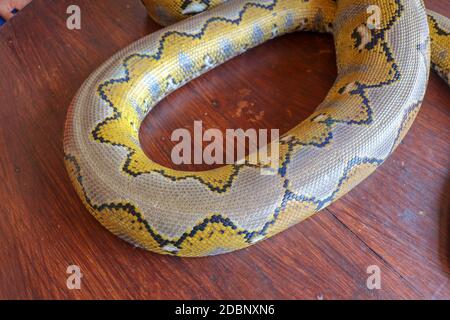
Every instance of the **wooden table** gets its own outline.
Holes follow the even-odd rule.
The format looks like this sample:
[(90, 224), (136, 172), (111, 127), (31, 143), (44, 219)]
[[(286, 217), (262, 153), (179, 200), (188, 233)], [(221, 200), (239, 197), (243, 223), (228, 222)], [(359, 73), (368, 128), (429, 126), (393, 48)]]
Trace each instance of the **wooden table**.
[[(62, 146), (63, 129), (68, 104), (85, 78), (112, 53), (158, 28), (147, 16), (139, 0), (33, 0), (35, 1), (0, 31), (0, 213), (0, 298), (76, 299), (87, 298), (201, 299), (282, 298), (332, 299), (343, 298), (373, 299), (386, 298), (450, 298), (449, 226), (450, 90), (436, 75), (432, 74), (423, 108), (404, 142), (390, 159), (373, 175), (348, 195), (319, 214), (268, 241), (236, 253), (209, 258), (185, 259), (157, 255), (134, 248), (106, 231), (85, 209), (72, 187), (65, 170)], [(273, 41), (234, 60), (180, 90), (161, 103), (147, 119), (140, 135), (146, 151), (163, 164), (170, 165), (170, 134), (174, 129), (185, 126), (192, 129), (194, 120), (202, 120), (207, 128), (278, 128), (284, 133), (312, 112), (325, 96), (336, 75), (332, 36), (298, 33)], [(66, 8), (77, 3), (82, 9), (82, 31), (71, 31), (66, 28)], [(66, 285), (68, 265), (79, 265), (83, 274), (81, 290), (69, 290)], [(370, 290), (366, 287), (367, 269), (372, 264), (380, 267), (382, 279), (382, 290)], [(428, 0), (428, 7), (450, 16), (450, 1)]]

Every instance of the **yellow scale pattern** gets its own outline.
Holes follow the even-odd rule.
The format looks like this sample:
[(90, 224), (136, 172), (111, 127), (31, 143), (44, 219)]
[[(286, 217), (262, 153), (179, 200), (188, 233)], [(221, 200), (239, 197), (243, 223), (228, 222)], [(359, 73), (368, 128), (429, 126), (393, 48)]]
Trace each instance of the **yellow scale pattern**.
[[(267, 10), (259, 6), (248, 6), (238, 24), (234, 24), (225, 19), (217, 19), (208, 23), (200, 37), (190, 37), (183, 33), (170, 33), (162, 39), (163, 49), (159, 57), (138, 55), (130, 56), (125, 65), (128, 72), (127, 81), (106, 81), (100, 85), (98, 92), (114, 109), (114, 116), (96, 125), (92, 131), (92, 143), (102, 143), (125, 147), (129, 155), (120, 165), (121, 174), (137, 177), (155, 171), (175, 181), (192, 178), (201, 181), (210, 191), (227, 192), (237, 171), (243, 166), (229, 165), (213, 170), (194, 173), (174, 170), (161, 166), (147, 157), (139, 145), (139, 129), (142, 118), (132, 105), (153, 106), (161, 97), (151, 97), (143, 87), (144, 77), (154, 73), (158, 87), (164, 96), (171, 92), (173, 84), (181, 85), (209, 68), (209, 62), (215, 66), (229, 59), (224, 53), (224, 33), (232, 57), (277, 35), (300, 30), (329, 31), (336, 14), (336, 2), (329, 0), (279, 0), (274, 2), (271, 19), (267, 19)], [(333, 143), (331, 138), (334, 127), (340, 124), (349, 125), (369, 126), (373, 115), (366, 94), (371, 88), (384, 86), (396, 81), (400, 77), (389, 49), (389, 40), (386, 31), (394, 25), (401, 15), (402, 6), (400, 1), (365, 0), (357, 2), (361, 5), (379, 4), (384, 18), (380, 30), (369, 30), (365, 26), (368, 16), (367, 12), (352, 16), (335, 36), (338, 59), (339, 78), (319, 109), (307, 119), (282, 137), (280, 141), (280, 170), (285, 166), (290, 155), (307, 146), (326, 147)], [(152, 228), (133, 204), (117, 202), (100, 206), (92, 204), (83, 185), (82, 171), (75, 155), (66, 154), (66, 164), (73, 183), (87, 208), (107, 229), (124, 239), (148, 250), (163, 254), (173, 254), (190, 257), (224, 253), (244, 248), (262, 239), (266, 239), (311, 216), (328, 203), (319, 206), (314, 200), (290, 198), (274, 213), (262, 237), (254, 236), (254, 231), (244, 229), (223, 217), (217, 217), (213, 212), (176, 239), (165, 237)], [(170, 24), (193, 14), (192, 10), (213, 8), (224, 1), (143, 0), (152, 18), (163, 24)], [(368, 176), (381, 164), (382, 160), (354, 162), (342, 177), (330, 202), (340, 198)], [(448, 58), (443, 52), (449, 52), (448, 36), (439, 31), (437, 22), (430, 20), (432, 41), (442, 46), (433, 51), (433, 59), (442, 71), (450, 65)], [(395, 148), (409, 129), (419, 108), (420, 104), (416, 108), (407, 113), (401, 127)], [(339, 4), (342, 11), (350, 11), (355, 1), (341, 0)], [(189, 73), (180, 61), (180, 53), (189, 58)], [(258, 26), (261, 37), (255, 44), (254, 26)], [(353, 71), (355, 65), (363, 65), (367, 67), (363, 72)], [(434, 54), (438, 50), (439, 60)], [(187, 9), (190, 14), (183, 14)], [(265, 4), (271, 1), (261, 1)]]
[(446, 82), (450, 85), (450, 23), (449, 19), (438, 14), (433, 12), (429, 12), (428, 16), (428, 20), (430, 28), (430, 36), (432, 43), (432, 50), (431, 55), (432, 63), (433, 67)]
[[(201, 48), (204, 43), (208, 42), (208, 47), (218, 48), (215, 52), (208, 51), (209, 58), (213, 61), (220, 61), (224, 60), (221, 43), (223, 39), (224, 30), (232, 30), (236, 28), (243, 30), (252, 30), (256, 20), (264, 21), (259, 26), (261, 33), (265, 36), (259, 40), (264, 42), (271, 38), (274, 22), (279, 25), (278, 32), (283, 34), (294, 31), (295, 27), (299, 25), (304, 16), (298, 15), (288, 28), (284, 22), (287, 15), (282, 12), (277, 18), (272, 20), (262, 19), (267, 15), (266, 11), (256, 7), (250, 7), (246, 12), (244, 18), (238, 27), (230, 26), (229, 22), (220, 20), (209, 24), (207, 29), (201, 38), (195, 39), (178, 34), (173, 34), (165, 39), (164, 52), (159, 60), (137, 57), (128, 61), (129, 76), (130, 80), (124, 83), (117, 83), (109, 84), (103, 87), (104, 93), (115, 107), (121, 116), (100, 126), (95, 129), (95, 135), (104, 141), (125, 146), (130, 150), (130, 156), (126, 166), (125, 171), (134, 175), (138, 175), (150, 172), (159, 172), (169, 177), (176, 179), (197, 178), (216, 189), (222, 189), (229, 183), (236, 171), (236, 167), (231, 165), (208, 171), (195, 173), (179, 171), (164, 167), (149, 159), (137, 143), (139, 133), (140, 121), (139, 116), (132, 106), (131, 102), (143, 105), (151, 103), (148, 99), (148, 93), (140, 87), (142, 80), (150, 71), (158, 76), (158, 87), (163, 91), (168, 91), (171, 83), (185, 83), (186, 74), (182, 67), (170, 68), (164, 67), (178, 60), (181, 48), (185, 48), (184, 53), (191, 58), (192, 73), (200, 72), (205, 66), (204, 58), (206, 54)], [(322, 123), (310, 121), (303, 123), (286, 134), (306, 143), (315, 143), (320, 144), (328, 135), (330, 127)], [(280, 6), (298, 7), (299, 11), (307, 9), (306, 17), (314, 17), (320, 8), (334, 8), (334, 3), (330, 1), (313, 1), (298, 5), (292, 4), (299, 1), (281, 1)], [(254, 41), (252, 32), (230, 32), (227, 38), (234, 51), (238, 52), (251, 46)], [(333, 15), (324, 15), (323, 24), (320, 29), (332, 22)], [(356, 107), (356, 114), (347, 114), (348, 119), (353, 116), (362, 117)], [(332, 110), (326, 111), (332, 114)]]

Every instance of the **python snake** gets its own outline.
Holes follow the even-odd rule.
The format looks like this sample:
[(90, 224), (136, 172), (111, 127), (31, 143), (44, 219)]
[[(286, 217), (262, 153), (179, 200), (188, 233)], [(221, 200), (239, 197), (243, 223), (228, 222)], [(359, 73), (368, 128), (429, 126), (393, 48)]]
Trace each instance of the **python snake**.
[[(216, 255), (247, 247), (272, 236), (308, 218), (348, 192), (380, 166), (401, 142), (415, 119), (423, 100), (431, 64), (448, 83), (450, 79), (450, 24), (447, 19), (432, 12), (427, 13), (421, 0), (159, 0), (143, 0), (151, 17), (167, 27), (145, 37), (114, 55), (88, 78), (75, 97), (68, 111), (64, 140), (65, 162), (73, 184), (88, 210), (110, 231), (135, 245), (157, 253), (190, 257)], [(279, 165), (275, 175), (260, 175), (261, 164), (240, 163), (200, 172), (177, 171), (158, 164), (145, 155), (139, 141), (139, 128), (146, 115), (166, 96), (189, 81), (242, 53), (273, 38), (299, 30), (323, 32), (333, 32), (337, 54), (338, 76), (327, 97), (311, 116), (281, 137), (279, 141)], [(368, 7), (374, 5), (380, 9), (381, 19), (376, 29), (368, 27)]]

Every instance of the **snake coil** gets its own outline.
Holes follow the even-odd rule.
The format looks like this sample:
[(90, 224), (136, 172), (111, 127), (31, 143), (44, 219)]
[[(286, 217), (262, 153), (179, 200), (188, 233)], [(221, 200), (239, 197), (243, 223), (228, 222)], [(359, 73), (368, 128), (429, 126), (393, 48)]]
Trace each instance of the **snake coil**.
[[(67, 118), (64, 143), (66, 165), (73, 184), (88, 210), (110, 231), (135, 245), (158, 253), (192, 257), (220, 254), (250, 246), (308, 218), (348, 192), (380, 166), (399, 144), (411, 126), (420, 108), (427, 84), (431, 64), (448, 83), (450, 76), (450, 24), (446, 18), (426, 11), (421, 0), (172, 0), (143, 0), (152, 18), (167, 27), (144, 38), (117, 53), (92, 74), (82, 86), (70, 106)], [(323, 32), (333, 32), (336, 44), (338, 76), (327, 97), (311, 116), (281, 137), (279, 141), (279, 167), (275, 175), (260, 175), (261, 165), (236, 164), (201, 172), (183, 172), (164, 167), (148, 158), (139, 144), (139, 128), (146, 115), (166, 96), (189, 81), (242, 53), (273, 38), (300, 30)], [(367, 7), (377, 5), (381, 18), (378, 28), (369, 28)]]

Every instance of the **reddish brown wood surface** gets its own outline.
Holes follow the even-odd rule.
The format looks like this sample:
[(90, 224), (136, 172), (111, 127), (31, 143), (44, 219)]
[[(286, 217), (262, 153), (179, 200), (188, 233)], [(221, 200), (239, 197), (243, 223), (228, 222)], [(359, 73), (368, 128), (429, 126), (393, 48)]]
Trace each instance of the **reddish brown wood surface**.
[[(410, 133), (394, 155), (373, 175), (348, 195), (321, 213), (270, 240), (239, 252), (211, 258), (189, 259), (161, 256), (136, 249), (109, 233), (86, 211), (71, 185), (64, 167), (62, 145), (63, 129), (67, 108), (76, 91), (89, 74), (114, 52), (157, 28), (149, 19), (138, 0), (61, 0), (55, 1), (36, 0), (0, 31), (0, 298), (78, 299), (85, 298), (163, 298), (222, 299), (260, 298), (265, 299), (288, 298), (327, 299), (350, 298), (366, 299), (393, 298), (450, 298), (449, 226), (450, 90), (436, 75), (432, 75), (423, 107)], [(234, 60), (180, 90), (161, 103), (147, 119), (140, 134), (147, 153), (164, 164), (170, 165), (170, 132), (180, 127), (192, 128), (193, 120), (203, 120), (206, 128), (278, 128), (284, 132), (306, 117), (325, 96), (336, 74), (332, 36), (299, 33), (277, 39)], [(71, 31), (66, 28), (66, 7), (76, 3), (82, 8), (82, 31)], [(66, 268), (73, 264), (79, 265), (84, 276), (81, 290), (68, 291)], [(370, 290), (366, 288), (367, 268), (378, 264), (382, 273), (382, 290)], [(428, 0), (426, 5), (450, 17), (450, 1)]]

